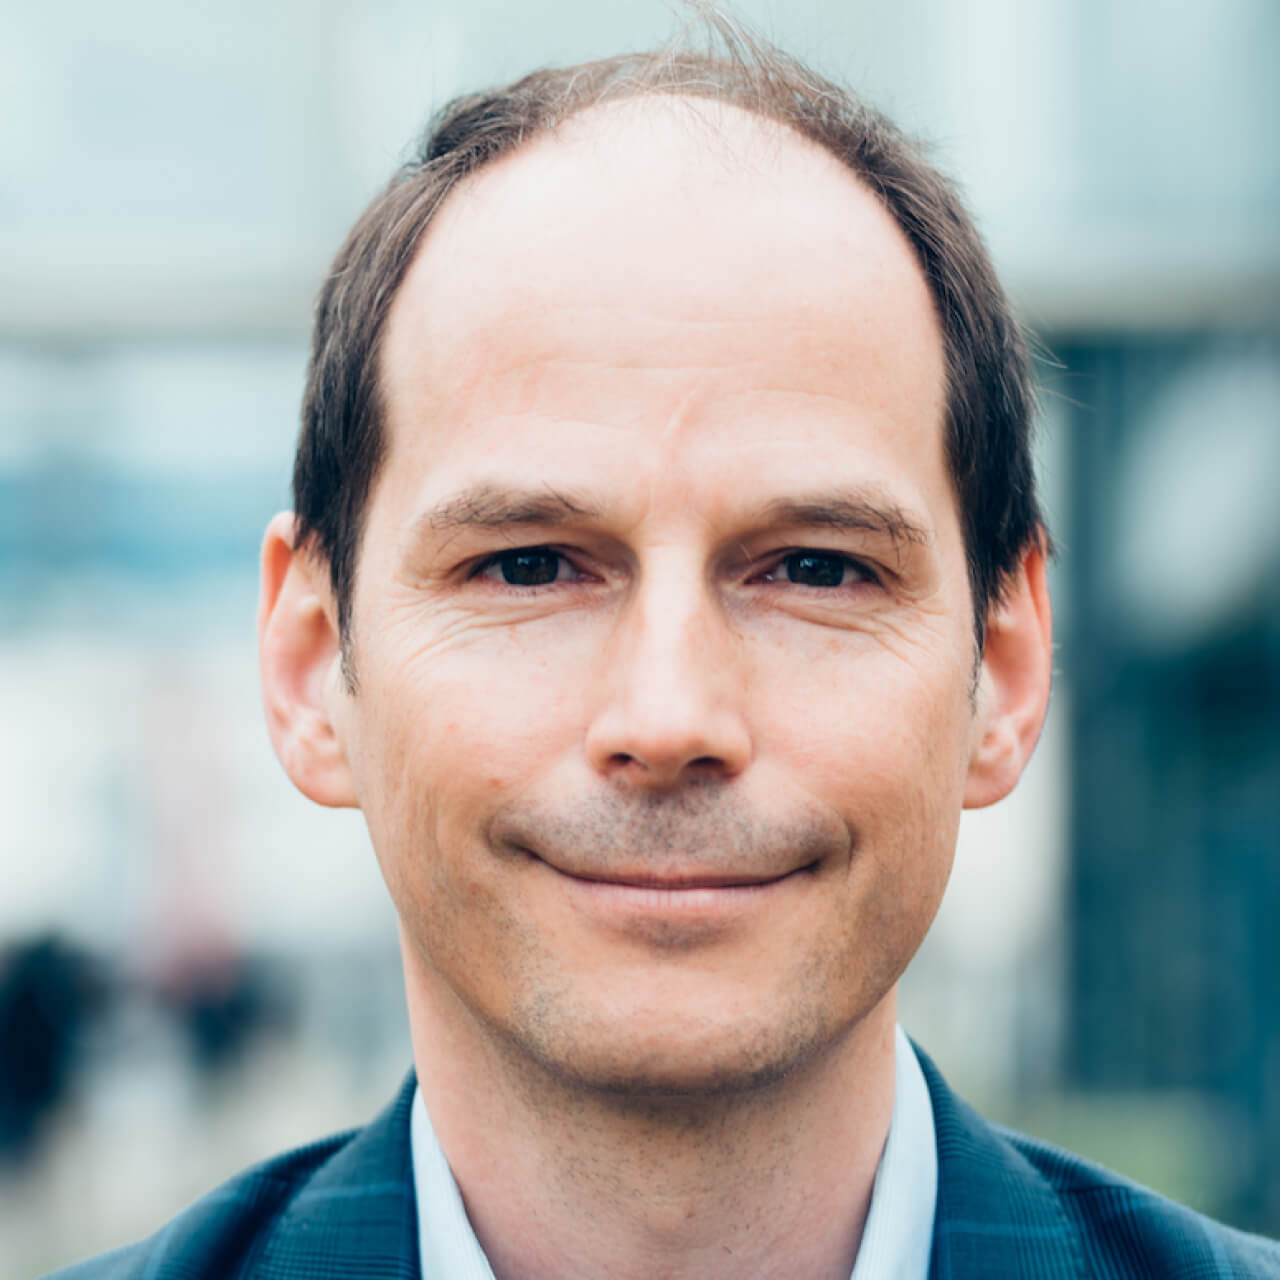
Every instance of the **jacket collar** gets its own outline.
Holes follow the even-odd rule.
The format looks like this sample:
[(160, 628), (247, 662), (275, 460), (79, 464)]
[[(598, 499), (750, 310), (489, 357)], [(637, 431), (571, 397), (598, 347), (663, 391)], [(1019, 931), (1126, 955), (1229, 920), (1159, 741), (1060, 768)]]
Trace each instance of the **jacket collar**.
[(934, 1115), (939, 1167), (930, 1280), (976, 1280), (980, 1277), (999, 1276), (1004, 1280), (1081, 1280), (1086, 1275), (1080, 1238), (1053, 1186), (1001, 1131), (987, 1123), (951, 1091), (929, 1057), (915, 1046), (928, 1087)]
[[(295, 1280), (302, 1276), (341, 1276), (345, 1280), (420, 1280), (416, 1212), (410, 1150), (410, 1110), (416, 1086), (416, 1076), (411, 1070), (395, 1099), (370, 1124), (356, 1134), (305, 1181), (265, 1241), (260, 1255), (246, 1272), (257, 1280)], [(297, 1154), (300, 1162), (308, 1160), (306, 1148)], [(287, 1168), (279, 1171), (282, 1178), (290, 1176)]]

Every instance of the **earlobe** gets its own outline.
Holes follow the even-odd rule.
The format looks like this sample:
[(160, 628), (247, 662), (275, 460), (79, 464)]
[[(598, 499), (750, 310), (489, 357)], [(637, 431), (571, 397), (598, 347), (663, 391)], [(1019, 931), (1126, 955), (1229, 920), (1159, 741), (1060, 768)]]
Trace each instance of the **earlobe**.
[(979, 680), (973, 742), (964, 799), (965, 808), (980, 808), (997, 802), (1013, 789), (1037, 742), (1047, 711), (1052, 675), (1052, 621), (1046, 581), (1045, 550), (1039, 539), (1025, 554), (1017, 572), (999, 602), (990, 610)]
[(262, 546), (258, 625), (260, 669), (265, 713), (272, 744), (288, 776), (303, 794), (323, 805), (339, 807), (357, 804), (345, 750), (333, 720), (331, 692), (340, 664), (339, 636), (331, 605), (326, 568), (308, 548), (295, 547), (295, 517), (285, 511), (271, 519)]

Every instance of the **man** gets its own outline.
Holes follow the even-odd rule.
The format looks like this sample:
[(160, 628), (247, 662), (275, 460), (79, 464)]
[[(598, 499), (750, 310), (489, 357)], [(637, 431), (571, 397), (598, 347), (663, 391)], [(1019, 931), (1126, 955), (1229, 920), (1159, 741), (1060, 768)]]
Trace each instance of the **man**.
[(295, 481), (296, 513), (277, 517), (265, 537), (259, 638), (271, 739), (293, 783), (319, 804), (361, 808), (399, 917), (416, 1075), (372, 1126), (269, 1162), (199, 1202), (153, 1239), (72, 1274), (117, 1277), (867, 1277), (1280, 1275), (1280, 1249), (1216, 1225), (1071, 1157), (985, 1125), (895, 1027), (895, 984), (933, 919), (949, 873), (961, 808), (997, 802), (1016, 784), (1046, 714), (1052, 657), (1043, 529), (1030, 466), (1028, 377), (1023, 345), (977, 235), (949, 187), (886, 121), (794, 63), (721, 25), (723, 56), (665, 53), (548, 72), (447, 108), (411, 164), (365, 213), (340, 253), (320, 298)]

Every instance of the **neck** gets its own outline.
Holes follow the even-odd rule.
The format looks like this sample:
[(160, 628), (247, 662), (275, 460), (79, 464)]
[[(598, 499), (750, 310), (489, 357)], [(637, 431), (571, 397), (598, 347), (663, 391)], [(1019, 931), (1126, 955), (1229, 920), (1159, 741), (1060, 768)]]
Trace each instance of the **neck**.
[(891, 1117), (894, 1091), (894, 993), (824, 1053), (774, 1085), (715, 1097), (625, 1097), (567, 1084), (497, 1043), (449, 990), (409, 963), (405, 966), (417, 1076), (433, 1127), (463, 1196), (473, 1228), (498, 1280), (612, 1276), (621, 1279), (816, 1276), (847, 1280), (853, 1267)]

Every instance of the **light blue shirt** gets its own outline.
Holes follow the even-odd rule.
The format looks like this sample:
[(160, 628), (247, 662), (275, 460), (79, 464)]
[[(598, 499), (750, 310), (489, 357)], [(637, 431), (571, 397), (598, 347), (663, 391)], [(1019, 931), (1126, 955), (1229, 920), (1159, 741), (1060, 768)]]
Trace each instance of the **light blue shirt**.
[[(895, 1096), (889, 1132), (875, 1178), (871, 1202), (851, 1280), (927, 1280), (937, 1193), (937, 1160), (933, 1114), (925, 1080), (909, 1042), (899, 1026), (895, 1043)], [(418, 1218), (420, 1262), (423, 1280), (494, 1280), (493, 1273), (469, 1222), (459, 1190), (436, 1138), (420, 1090), (415, 1093), (411, 1114), (411, 1144)]]

